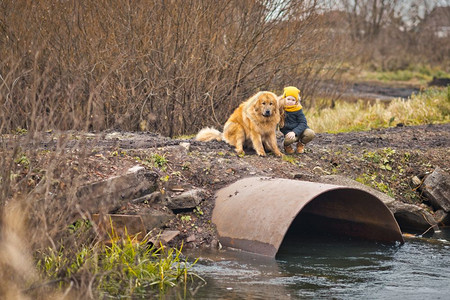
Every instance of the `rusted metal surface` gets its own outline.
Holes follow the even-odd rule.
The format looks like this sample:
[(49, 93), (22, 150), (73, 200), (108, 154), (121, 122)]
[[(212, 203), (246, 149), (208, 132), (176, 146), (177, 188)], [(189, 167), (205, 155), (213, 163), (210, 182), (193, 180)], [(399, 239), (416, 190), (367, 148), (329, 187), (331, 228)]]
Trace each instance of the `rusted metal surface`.
[(217, 228), (220, 241), (225, 247), (231, 247), (267, 256), (275, 256), (289, 228), (302, 221), (305, 230), (309, 230), (309, 225), (333, 233), (382, 242), (403, 242), (401, 231), (393, 215), (380, 199), (369, 193), (358, 189), (334, 185), (275, 178), (253, 177), (240, 180), (216, 192), (216, 202), (212, 218)]

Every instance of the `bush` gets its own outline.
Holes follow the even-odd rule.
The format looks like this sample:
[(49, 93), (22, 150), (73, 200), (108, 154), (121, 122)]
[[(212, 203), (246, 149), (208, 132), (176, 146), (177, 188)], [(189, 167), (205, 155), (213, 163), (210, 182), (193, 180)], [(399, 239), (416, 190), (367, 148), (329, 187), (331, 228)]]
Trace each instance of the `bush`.
[(259, 90), (281, 91), (283, 85), (299, 85), (307, 96), (315, 90), (312, 83), (325, 73), (333, 73), (333, 69), (323, 71), (322, 66), (333, 61), (333, 56), (320, 50), (331, 41), (325, 31), (318, 31), (317, 4), (296, 0), (281, 4), (276, 1), (237, 0), (217, 2), (205, 1), (110, 1), (104, 0), (85, 3), (43, 0), (31, 4), (21, 1), (2, 1), (0, 18), (0, 73), (2, 77), (0, 83), (0, 132), (9, 132), (19, 127), (30, 131), (55, 129), (100, 130), (108, 129), (137, 130), (149, 130), (168, 136), (191, 134), (206, 125), (222, 125), (230, 113), (243, 100)]

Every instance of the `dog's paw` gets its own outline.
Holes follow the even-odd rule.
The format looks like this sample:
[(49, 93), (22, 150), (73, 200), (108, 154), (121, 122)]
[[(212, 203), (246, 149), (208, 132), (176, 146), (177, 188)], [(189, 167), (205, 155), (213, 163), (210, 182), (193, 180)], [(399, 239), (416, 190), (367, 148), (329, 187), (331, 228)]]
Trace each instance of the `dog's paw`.
[(282, 157), (283, 154), (279, 151), (278, 152), (274, 152), (274, 154), (278, 157)]
[(245, 155), (245, 152), (241, 149), (235, 149), (235, 151), (237, 154), (237, 155), (241, 157)]

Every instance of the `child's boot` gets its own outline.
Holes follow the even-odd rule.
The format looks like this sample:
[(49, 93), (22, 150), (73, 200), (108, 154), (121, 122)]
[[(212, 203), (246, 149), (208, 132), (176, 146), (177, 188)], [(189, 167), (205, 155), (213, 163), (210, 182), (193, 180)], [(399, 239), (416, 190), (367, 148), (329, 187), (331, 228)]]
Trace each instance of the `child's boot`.
[(290, 145), (286, 145), (288, 146), (284, 146), (285, 153), (288, 154), (293, 154), (295, 152), (294, 148)]
[(298, 142), (296, 152), (299, 153), (304, 153), (304, 144), (300, 142)]

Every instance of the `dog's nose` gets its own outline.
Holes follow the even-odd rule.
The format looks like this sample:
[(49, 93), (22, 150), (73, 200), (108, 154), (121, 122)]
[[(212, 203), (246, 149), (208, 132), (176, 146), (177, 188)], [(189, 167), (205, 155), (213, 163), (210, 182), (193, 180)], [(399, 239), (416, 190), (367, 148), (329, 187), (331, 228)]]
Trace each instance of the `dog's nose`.
[(271, 111), (269, 110), (265, 110), (263, 114), (263, 116), (267, 117), (271, 115)]

